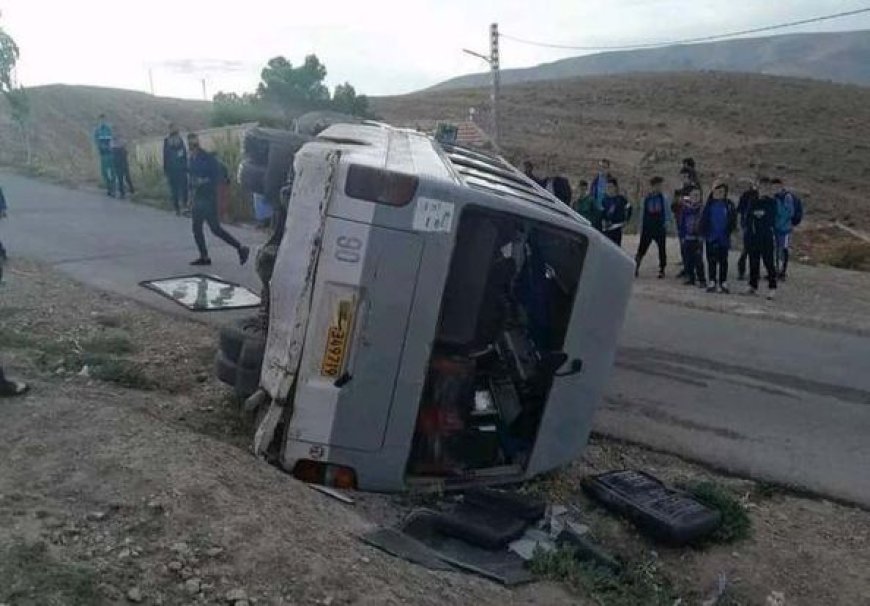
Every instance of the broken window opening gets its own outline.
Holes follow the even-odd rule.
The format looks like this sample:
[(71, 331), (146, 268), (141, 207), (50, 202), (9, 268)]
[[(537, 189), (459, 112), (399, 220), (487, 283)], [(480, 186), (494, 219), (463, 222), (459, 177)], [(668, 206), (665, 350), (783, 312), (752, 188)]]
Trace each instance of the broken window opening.
[(407, 469), (411, 479), (428, 477), (461, 480), (493, 476), (507, 476), (521, 474), (530, 460), (551, 387), (558, 376), (578, 366), (563, 350), (588, 242), (584, 236), (521, 217), (470, 207), (462, 213), (439, 320)]

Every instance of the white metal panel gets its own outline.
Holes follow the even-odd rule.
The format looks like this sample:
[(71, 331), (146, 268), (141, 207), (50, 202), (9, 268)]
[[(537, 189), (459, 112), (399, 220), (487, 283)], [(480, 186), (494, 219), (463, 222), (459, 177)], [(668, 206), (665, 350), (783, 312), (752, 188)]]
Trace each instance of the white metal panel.
[(287, 400), (298, 370), (307, 326), (316, 267), (320, 251), (320, 244), (328, 205), (340, 156), (338, 152), (325, 147), (304, 146), (296, 156), (294, 164), (296, 177), (288, 210), (284, 237), (280, 245), (270, 286), (270, 323), (264, 360), (261, 375), (261, 386), (275, 399), (282, 402)]

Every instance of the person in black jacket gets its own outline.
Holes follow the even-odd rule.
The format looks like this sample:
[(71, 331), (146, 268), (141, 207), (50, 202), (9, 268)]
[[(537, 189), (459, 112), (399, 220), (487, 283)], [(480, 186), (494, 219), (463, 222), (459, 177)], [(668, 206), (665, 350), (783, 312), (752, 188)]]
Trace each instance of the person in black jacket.
[(611, 177), (607, 183), (606, 194), (602, 202), (602, 231), (609, 239), (619, 246), (621, 246), (624, 227), (626, 226), (631, 217), (631, 207), (627, 199), (619, 193), (618, 181)]
[(746, 294), (754, 296), (757, 292), (760, 275), (760, 265), (763, 261), (768, 278), (768, 299), (773, 299), (777, 288), (777, 282), (774, 262), (775, 240), (776, 203), (773, 186), (769, 178), (760, 178), (759, 183), (759, 195), (749, 201), (746, 223), (746, 239), (749, 261), (749, 287)]
[(746, 279), (746, 271), (748, 256), (747, 231), (747, 214), (753, 200), (757, 199), (759, 195), (757, 182), (753, 179), (750, 179), (748, 188), (741, 194), (737, 209), (739, 219), (739, 223), (743, 236), (743, 244), (741, 254), (738, 260), (738, 280), (742, 281)]
[(125, 198), (127, 188), (132, 196), (135, 192), (134, 187), (131, 179), (129, 165), (128, 153), (126, 145), (116, 131), (115, 135), (112, 141), (111, 148), (113, 163), (113, 172), (117, 191), (120, 198)]
[(640, 241), (636, 256), (636, 263), (635, 276), (638, 276), (642, 261), (652, 242), (656, 243), (659, 261), (659, 269), (658, 278), (663, 279), (667, 262), (666, 245), (666, 237), (668, 217), (668, 202), (662, 191), (663, 177), (657, 176), (650, 179), (650, 193), (644, 198), (641, 209), (642, 217)]
[(705, 241), (708, 266), (708, 281), (707, 291), (712, 293), (717, 291), (726, 295), (730, 292), (727, 283), (729, 254), (731, 242), (731, 237), (736, 228), (737, 222), (737, 211), (735, 205), (728, 197), (728, 187), (724, 182), (716, 181), (702, 212), (700, 229)]
[(177, 126), (170, 124), (168, 136), (164, 139), (163, 148), (163, 169), (169, 185), (173, 206), (177, 215), (188, 208), (188, 153)]

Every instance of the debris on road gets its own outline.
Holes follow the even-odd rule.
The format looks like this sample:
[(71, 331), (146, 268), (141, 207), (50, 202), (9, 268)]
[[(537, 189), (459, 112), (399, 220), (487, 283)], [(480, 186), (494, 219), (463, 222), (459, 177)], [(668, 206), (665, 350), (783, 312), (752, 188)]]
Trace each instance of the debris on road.
[(720, 512), (707, 507), (683, 492), (669, 488), (656, 478), (644, 472), (628, 470), (603, 473), (584, 480), (583, 487), (588, 494), (608, 508), (628, 517), (643, 532), (656, 540), (675, 545), (683, 545), (695, 542), (710, 534), (719, 527), (722, 517)]
[(354, 504), (355, 500), (340, 490), (317, 484), (308, 484), (309, 488), (347, 504)]

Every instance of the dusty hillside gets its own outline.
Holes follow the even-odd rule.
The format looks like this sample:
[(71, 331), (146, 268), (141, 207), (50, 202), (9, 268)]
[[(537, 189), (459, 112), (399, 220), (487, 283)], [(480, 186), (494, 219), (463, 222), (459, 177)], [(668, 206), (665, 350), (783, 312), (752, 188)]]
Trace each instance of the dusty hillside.
[[(570, 58), (526, 68), (503, 70), (502, 83), (509, 84), (597, 75), (654, 72), (696, 71), (711, 70), (809, 78), (868, 86), (870, 81), (870, 30), (843, 32), (794, 34), (732, 40), (701, 44), (675, 45), (662, 48), (600, 53)], [(442, 90), (483, 86), (489, 84), (489, 73), (460, 76), (437, 85), (431, 90)], [(505, 45), (514, 44), (509, 39)]]
[[(593, 174), (597, 159), (605, 155), (614, 161), (614, 170), (634, 197), (638, 179), (658, 173), (675, 182), (681, 157), (694, 156), (706, 183), (722, 172), (738, 177), (758, 170), (782, 176), (804, 195), (810, 220), (835, 219), (866, 230), (870, 225), (870, 203), (866, 197), (870, 184), (870, 89), (795, 79), (737, 74), (699, 73), (597, 77), (504, 87), (502, 130), (505, 153), (515, 161), (529, 156), (548, 173), (562, 173), (575, 179)], [(389, 122), (423, 127), (438, 119), (464, 120), (470, 107), (478, 107), (479, 122), (487, 121), (488, 89), (470, 89), (374, 99), (374, 108)]]
[[(96, 160), (91, 137), (98, 115), (105, 112), (111, 123), (128, 139), (163, 133), (169, 122), (176, 122), (185, 128), (196, 129), (206, 126), (209, 115), (210, 103), (157, 97), (138, 92), (94, 87), (53, 85), (30, 88), (31, 118), (31, 133), (35, 169), (45, 174), (75, 180), (94, 177)], [(0, 164), (21, 165), (26, 156), (23, 140), (17, 126), (12, 122), (5, 104), (0, 100)]]

